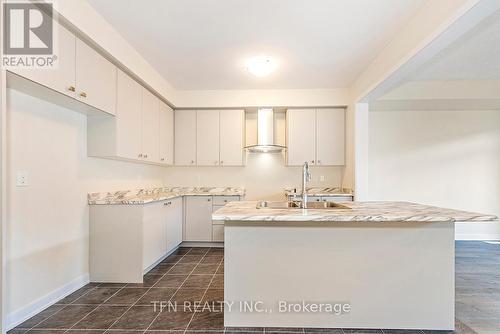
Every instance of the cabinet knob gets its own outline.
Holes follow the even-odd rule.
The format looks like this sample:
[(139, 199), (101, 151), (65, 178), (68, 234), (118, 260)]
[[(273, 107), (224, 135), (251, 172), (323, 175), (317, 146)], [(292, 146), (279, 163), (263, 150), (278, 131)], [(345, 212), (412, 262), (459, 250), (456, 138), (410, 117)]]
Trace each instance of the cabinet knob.
[(220, 161), (221, 166), (224, 162), (225, 161)]
[(210, 202), (212, 200), (210, 198), (206, 201)]
[(138, 157), (141, 158), (143, 157), (143, 154), (138, 154)]
[(164, 161), (166, 159), (162, 158), (161, 157), (161, 161)]
[(68, 89), (68, 91), (75, 92), (75, 90), (76, 90), (74, 86), (69, 86)]
[(87, 96), (88, 95), (84, 92), (82, 92), (78, 95), (80, 95), (80, 97), (86, 98)]
[(194, 160), (191, 160), (191, 164), (194, 164)]
[(146, 154), (145, 153), (144, 158), (147, 158), (149, 156)]
[(321, 160), (317, 160), (317, 163), (320, 164), (321, 164)]
[(314, 164), (315, 161), (314, 160), (310, 160), (312, 161), (310, 162)]

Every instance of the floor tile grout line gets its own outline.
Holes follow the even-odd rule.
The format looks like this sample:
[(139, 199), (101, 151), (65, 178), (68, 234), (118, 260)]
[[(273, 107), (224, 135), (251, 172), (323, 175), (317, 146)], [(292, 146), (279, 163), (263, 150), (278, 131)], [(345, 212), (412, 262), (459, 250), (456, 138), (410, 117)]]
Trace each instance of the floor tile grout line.
[[(185, 334), (188, 329), (190, 324), (191, 324), (193, 318), (194, 318), (196, 311), (196, 309), (195, 309), (192, 316), (191, 317), (186, 327), (183, 332)], [(194, 270), (202, 261), (203, 260), (210, 250), (210, 248), (209, 248), (200, 261), (190, 274), (191, 276), (191, 274)], [(200, 303), (202, 301), (205, 294), (205, 292), (201, 298)], [(213, 280), (213, 277), (212, 278)], [(184, 285), (184, 282), (183, 283)]]
[[(26, 333), (34, 329), (43, 322), (44, 322), (53, 316), (57, 314), (67, 307), (68, 306), (73, 304), (69, 303), (71, 304), (57, 304), (57, 302), (53, 304), (44, 309), (45, 310), (52, 306), (57, 305), (63, 305), (61, 309), (56, 312), (48, 317), (38, 322), (30, 328), (27, 328), (25, 332), (23, 333)], [(75, 301), (87, 294), (98, 287), (98, 285), (95, 285), (97, 286), (91, 288), (81, 296), (76, 299), (75, 300)], [(72, 294), (69, 294), (69, 295), (59, 300), (58, 302), (63, 299), (67, 297)], [(27, 319), (26, 320), (26, 321), (30, 319), (31, 319), (31, 317)], [(34, 315), (35, 316), (40, 313), (40, 312)], [(79, 291), (77, 290), (72, 293)], [(40, 311), (43, 312), (43, 311), (44, 310)], [(23, 329), (25, 328), (20, 328)]]
[[(204, 293), (201, 298), (201, 301), (203, 301), (203, 299), (205, 296), (210, 286), (214, 279), (217, 272), (224, 260), (224, 258), (222, 258), (222, 259), (219, 263), (217, 268), (214, 274), (213, 274), (211, 279), (204, 292)], [(186, 331), (193, 319), (195, 314), (194, 313), (190, 320), (186, 328)], [(223, 332), (225, 333), (225, 328), (224, 326)], [(196, 310), (195, 311), (196, 313)]]
[[(139, 300), (141, 299), (165, 276), (166, 276), (169, 271), (177, 264), (178, 264), (181, 259), (192, 250), (190, 249), (189, 251), (182, 255), (180, 259), (173, 264), (172, 267), (167, 270), (152, 286), (148, 288), (144, 294), (135, 301), (126, 311), (119, 317), (108, 327), (103, 334), (109, 332), (109, 331), (132, 307), (136, 305)], [(147, 329), (143, 331), (142, 330), (138, 330), (138, 332), (146, 333), (145, 332)], [(155, 316), (155, 318), (153, 321), (157, 318)]]
[[(195, 269), (202, 261), (205, 257), (209, 250), (209, 248), (204, 255), (203, 253), (203, 255), (199, 261), (194, 267), (189, 274), (188, 273), (186, 277), (184, 280), (179, 286), (169, 300), (171, 300), (177, 293), (178, 292), (189, 277), (191, 274)], [(159, 316), (160, 316), (161, 312), (158, 312), (158, 313), (150, 323), (148, 327), (142, 332), (145, 333), (146, 333)], [(191, 252), (193, 248), (191, 248), (187, 253), (183, 255), (183, 256), (179, 261), (185, 256)], [(169, 270), (170, 271), (173, 267)], [(164, 277), (166, 274), (165, 272)], [(182, 333), (185, 333), (185, 329), (184, 332)], [(176, 262), (179, 263), (181, 262)]]
[[(130, 288), (126, 286), (129, 284), (125, 284), (118, 289), (115, 293), (101, 303), (97, 304), (74, 304), (77, 300), (85, 296), (92, 291), (98, 288), (105, 288), (101, 285), (108, 283), (100, 283), (93, 287), (76, 299), (72, 303), (66, 304), (59, 304), (55, 303), (52, 305), (62, 305), (63, 307), (58, 311), (52, 315), (42, 320), (32, 327), (27, 329), (26, 328), (26, 332), (37, 329), (35, 327), (44, 322), (64, 309), (69, 306), (95, 306), (93, 310), (88, 313), (82, 318), (69, 328), (65, 329), (66, 328), (52, 329), (55, 330), (59, 330), (64, 333), (70, 330), (73, 330), (75, 325), (87, 317), (91, 313), (101, 306), (105, 305), (108, 306), (127, 306), (129, 305), (115, 304), (105, 304), (109, 299), (125, 288)], [(120, 318), (133, 306), (137, 304), (140, 299), (153, 288), (154, 284), (153, 286), (149, 287), (147, 291), (134, 303), (124, 312)], [(159, 280), (163, 278), (172, 268), (171, 268), (164, 274), (160, 276), (162, 276)], [(186, 254), (184, 254), (181, 258), (185, 255), (189, 253), (190, 249)], [(180, 259), (173, 264), (176, 265)], [(107, 331), (107, 329), (97, 329), (102, 330)], [(115, 324), (114, 321), (111, 326)]]
[[(64, 332), (62, 333), (64, 334), (68, 331), (73, 329), (77, 324), (86, 318), (93, 312), (102, 306), (105, 305), (106, 302), (116, 295), (125, 288), (127, 284), (125, 284), (120, 288), (113, 294), (111, 296), (100, 303), (93, 309), (89, 312), (82, 318), (76, 322), (68, 329)], [(107, 284), (105, 283), (104, 283), (102, 284)]]

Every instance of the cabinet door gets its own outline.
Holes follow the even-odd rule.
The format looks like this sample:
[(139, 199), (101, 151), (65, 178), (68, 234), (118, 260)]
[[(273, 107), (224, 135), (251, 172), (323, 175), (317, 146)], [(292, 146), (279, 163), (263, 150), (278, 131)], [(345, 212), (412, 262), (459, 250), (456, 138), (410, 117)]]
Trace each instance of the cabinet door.
[(197, 166), (219, 166), (219, 110), (197, 110)]
[(159, 155), (159, 144), (160, 140), (159, 133), (159, 99), (150, 92), (144, 88), (142, 88), (142, 148), (143, 160), (151, 162), (160, 162)]
[(182, 209), (183, 211), (182, 202), (182, 198), (176, 198), (167, 202), (171, 203), (167, 207), (167, 229), (166, 233), (167, 237), (167, 252), (169, 252), (176, 248), (182, 241), (183, 234), (182, 229), (183, 225), (182, 220)]
[(149, 267), (166, 254), (167, 250), (166, 225), (165, 202), (157, 202), (143, 206), (143, 270)]
[(224, 225), (213, 225), (212, 237), (212, 241), (215, 242), (223, 242), (224, 240)]
[(287, 164), (290, 166), (301, 166), (306, 160), (310, 164), (315, 164), (316, 138), (316, 132), (315, 109), (289, 109), (287, 113)]
[(220, 166), (242, 166), (243, 164), (244, 116), (244, 110), (220, 110)]
[(174, 119), (173, 110), (167, 105), (164, 102), (160, 101), (159, 128), (159, 136), (160, 140), (159, 144), (160, 150), (160, 163), (167, 165), (173, 165), (174, 137)]
[(137, 82), (121, 71), (118, 71), (117, 82), (117, 109), (116, 114), (117, 156), (130, 159), (138, 159), (142, 157), (142, 88)]
[(316, 165), (345, 165), (345, 109), (317, 109), (316, 114), (317, 143), (316, 144)]
[(117, 70), (116, 66), (103, 57), (93, 49), (79, 39), (76, 39), (76, 97), (83, 102), (99, 109), (114, 115), (116, 108), (116, 96)]
[(185, 199), (185, 236), (184, 241), (212, 241), (212, 221), (211, 217), (212, 213), (212, 196), (187, 196)]
[(57, 59), (56, 68), (52, 69), (14, 69), (14, 72), (29, 79), (54, 90), (72, 97), (75, 97), (75, 49), (76, 37), (61, 25), (54, 21), (53, 23), (58, 30), (58, 44), (55, 49), (57, 52)]
[(195, 110), (182, 110), (180, 111), (175, 111), (174, 119), (175, 129), (174, 128), (175, 138), (174, 142), (175, 148), (174, 152), (175, 156), (175, 165), (186, 166), (194, 166), (196, 163), (196, 130), (197, 116)]

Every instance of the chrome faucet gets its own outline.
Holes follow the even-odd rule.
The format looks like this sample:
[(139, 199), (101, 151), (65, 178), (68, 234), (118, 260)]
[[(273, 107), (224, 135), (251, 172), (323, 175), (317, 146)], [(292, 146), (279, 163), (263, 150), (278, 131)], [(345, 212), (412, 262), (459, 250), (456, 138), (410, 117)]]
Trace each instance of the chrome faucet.
[(311, 175), (309, 171), (309, 167), (308, 162), (305, 162), (302, 169), (302, 208), (307, 209), (307, 201), (308, 197), (307, 192), (307, 182), (311, 180)]

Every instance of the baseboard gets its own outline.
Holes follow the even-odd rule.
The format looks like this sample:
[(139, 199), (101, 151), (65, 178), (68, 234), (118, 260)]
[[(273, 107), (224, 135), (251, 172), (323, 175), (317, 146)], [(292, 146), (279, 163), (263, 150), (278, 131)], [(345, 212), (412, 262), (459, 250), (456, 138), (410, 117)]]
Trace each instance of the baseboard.
[(223, 248), (224, 246), (224, 242), (189, 242), (183, 241), (180, 246), (181, 247), (214, 247)]
[(160, 263), (173, 253), (178, 250), (178, 248), (182, 245), (180, 244), (177, 246), (159, 259), (142, 271), (144, 275), (159, 264)]
[(85, 274), (70, 282), (33, 302), (28, 305), (6, 315), (5, 321), (7, 330), (10, 330), (58, 301), (74, 292), (89, 283), (89, 274)]
[(485, 233), (487, 234), (456, 234), (455, 236), (455, 240), (460, 241), (475, 241), (473, 240), (480, 241), (493, 241), (500, 240), (500, 234), (491, 234)]
[(500, 240), (500, 223), (497, 219), (497, 221), (481, 222), (457, 222), (455, 225), (455, 240)]

